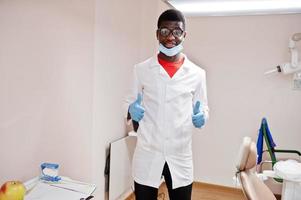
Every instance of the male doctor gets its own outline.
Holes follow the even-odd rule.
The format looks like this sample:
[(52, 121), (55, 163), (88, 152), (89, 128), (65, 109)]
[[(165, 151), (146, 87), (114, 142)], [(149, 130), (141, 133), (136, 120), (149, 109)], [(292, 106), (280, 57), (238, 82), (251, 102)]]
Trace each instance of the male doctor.
[(191, 200), (193, 176), (192, 139), (193, 128), (203, 128), (208, 116), (208, 112), (206, 88), (206, 75), (204, 70), (193, 63), (181, 52), (183, 48), (182, 44), (186, 36), (185, 25), (185, 19), (182, 13), (178, 10), (170, 9), (162, 13), (158, 19), (156, 35), (159, 42), (159, 50), (158, 54), (134, 66), (133, 73), (131, 90), (126, 100), (126, 111), (128, 118), (140, 123), (137, 133), (137, 143), (133, 159), (133, 176), (135, 183), (135, 190), (136, 200), (156, 200), (159, 187), (163, 176), (167, 185), (170, 200)]

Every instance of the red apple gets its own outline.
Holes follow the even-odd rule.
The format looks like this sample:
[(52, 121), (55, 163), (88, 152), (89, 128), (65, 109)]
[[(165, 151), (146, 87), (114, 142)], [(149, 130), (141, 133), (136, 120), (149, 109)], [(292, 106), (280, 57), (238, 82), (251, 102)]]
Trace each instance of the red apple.
[(5, 183), (4, 183), (1, 188), (0, 191), (0, 200), (23, 200), (26, 192), (26, 190), (22, 182), (18, 181), (9, 181)]

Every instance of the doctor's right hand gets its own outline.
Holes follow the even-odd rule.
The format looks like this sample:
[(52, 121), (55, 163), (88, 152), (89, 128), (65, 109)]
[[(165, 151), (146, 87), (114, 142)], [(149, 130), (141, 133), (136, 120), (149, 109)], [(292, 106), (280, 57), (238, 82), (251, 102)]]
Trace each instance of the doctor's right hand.
[(129, 108), (129, 112), (132, 119), (133, 120), (137, 122), (138, 122), (143, 118), (145, 110), (144, 109), (141, 105), (142, 99), (142, 95), (143, 94), (139, 93), (138, 94), (136, 101), (131, 104), (130, 104)]

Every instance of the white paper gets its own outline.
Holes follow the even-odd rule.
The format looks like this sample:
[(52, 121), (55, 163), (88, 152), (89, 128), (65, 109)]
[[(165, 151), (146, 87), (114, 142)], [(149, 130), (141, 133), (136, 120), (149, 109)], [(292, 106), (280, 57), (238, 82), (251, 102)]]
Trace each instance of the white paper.
[(55, 187), (45, 183), (40, 182), (25, 196), (25, 200), (79, 200), (82, 198), (86, 198), (90, 195), (77, 192), (73, 191), (57, 187)]
[(90, 195), (93, 193), (96, 188), (96, 185), (82, 182), (69, 179), (62, 177), (62, 180), (57, 183), (52, 183), (49, 185), (62, 188), (78, 192), (85, 194)]

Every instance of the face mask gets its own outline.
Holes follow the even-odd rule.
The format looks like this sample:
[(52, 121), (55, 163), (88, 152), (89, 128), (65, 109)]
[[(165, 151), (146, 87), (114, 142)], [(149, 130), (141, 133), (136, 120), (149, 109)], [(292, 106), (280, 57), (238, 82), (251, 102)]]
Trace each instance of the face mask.
[(160, 42), (159, 47), (159, 51), (166, 55), (167, 56), (172, 57), (170, 56), (174, 56), (181, 52), (183, 49), (182, 43), (181, 43), (178, 45), (172, 48), (167, 48), (163, 45)]

